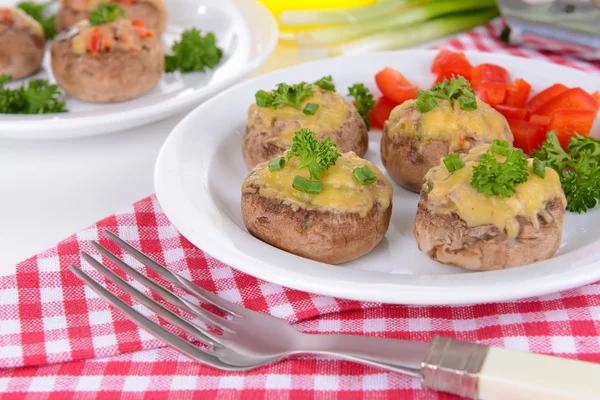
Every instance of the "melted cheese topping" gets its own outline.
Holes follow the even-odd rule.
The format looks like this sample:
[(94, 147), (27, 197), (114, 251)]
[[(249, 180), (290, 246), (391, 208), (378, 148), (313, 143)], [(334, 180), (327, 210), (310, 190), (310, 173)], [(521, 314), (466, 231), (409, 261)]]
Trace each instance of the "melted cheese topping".
[(88, 20), (80, 21), (71, 27), (68, 38), (72, 38), (72, 49), (75, 53), (82, 54), (87, 52), (93, 34), (97, 34), (103, 39), (103, 47), (111, 49), (119, 49), (127, 51), (136, 51), (142, 48), (144, 39), (139, 34), (139, 29), (132, 25), (130, 20), (125, 19), (118, 19), (111, 23), (97, 26), (91, 26)]
[(7, 16), (10, 18), (8, 26), (22, 27), (31, 29), (35, 33), (43, 37), (45, 36), (42, 26), (34, 19), (20, 9), (16, 9), (4, 8), (0, 7), (0, 17)]
[[(534, 173), (532, 165), (533, 160), (529, 158), (529, 177), (527, 182), (517, 185), (515, 195), (509, 198), (502, 198), (498, 196), (486, 197), (470, 185), (474, 166), (478, 164), (480, 158), (491, 146), (487, 144), (475, 147), (466, 155), (460, 155), (465, 163), (464, 167), (452, 173), (448, 172), (442, 160), (439, 166), (432, 168), (426, 176), (427, 185), (430, 189), (428, 196), (431, 211), (440, 214), (447, 214), (454, 213), (466, 222), (469, 227), (489, 224), (494, 225), (502, 232), (513, 238), (519, 234), (519, 225), (516, 216), (529, 217), (535, 229), (539, 229), (538, 215), (550, 222), (552, 217), (545, 210), (547, 202), (558, 197), (566, 208), (566, 200), (562, 190), (558, 174), (552, 169), (547, 167), (545, 178), (541, 178)], [(503, 162), (505, 157), (496, 155), (498, 161)]]
[[(302, 99), (300, 110), (287, 105), (280, 106), (276, 109), (268, 107), (260, 107), (253, 103), (248, 109), (248, 124), (256, 126), (259, 132), (267, 132), (266, 142), (275, 143), (285, 147), (290, 147), (296, 131), (302, 128), (307, 128), (315, 132), (316, 139), (321, 139), (320, 134), (327, 134), (341, 128), (346, 120), (351, 115), (353, 106), (342, 97), (334, 92), (325, 90), (313, 85), (313, 95)], [(307, 103), (320, 104), (317, 112), (313, 115), (307, 115), (302, 112)]]
[(416, 106), (416, 100), (409, 100), (394, 108), (386, 124), (388, 131), (388, 137), (392, 138), (397, 135), (414, 137), (423, 144), (433, 140), (448, 141), (451, 151), (464, 148), (469, 144), (462, 139), (469, 138), (479, 138), (479, 142), (491, 143), (495, 139), (507, 140), (512, 145), (513, 137), (504, 116), (485, 103), (477, 99), (478, 108), (472, 111), (462, 110), (458, 102), (440, 99), (436, 99), (439, 104), (427, 113), (421, 113)]
[[(242, 193), (254, 193), (257, 186), (261, 195), (282, 200), (285, 204), (290, 204), (294, 212), (300, 208), (311, 209), (334, 209), (344, 212), (357, 213), (364, 218), (371, 210), (376, 202), (386, 209), (391, 205), (393, 192), (392, 185), (378, 168), (368, 161), (359, 157), (354, 152), (349, 152), (338, 158), (335, 165), (329, 168), (322, 176), (323, 190), (318, 194), (309, 194), (293, 189), (292, 184), (295, 176), (299, 175), (309, 180), (310, 175), (307, 168), (297, 169), (300, 162), (299, 156), (286, 161), (284, 168), (280, 170), (271, 172), (268, 168), (268, 162), (260, 163), (247, 177), (242, 186)], [(361, 185), (352, 175), (353, 169), (365, 166), (369, 166), (378, 179), (375, 183), (368, 185)]]

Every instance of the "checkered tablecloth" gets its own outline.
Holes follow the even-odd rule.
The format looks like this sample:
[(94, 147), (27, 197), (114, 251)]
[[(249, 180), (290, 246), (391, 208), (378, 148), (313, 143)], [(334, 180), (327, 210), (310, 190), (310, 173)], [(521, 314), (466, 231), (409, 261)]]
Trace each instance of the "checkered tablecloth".
[[(525, 351), (600, 362), (600, 283), (555, 294), (513, 302), (477, 305), (424, 307), (386, 305), (337, 299), (293, 290), (260, 280), (235, 270), (197, 249), (180, 235), (161, 210), (154, 196), (138, 202), (122, 212), (111, 216), (72, 236), (50, 249), (19, 264), (16, 275), (0, 277), (0, 398), (109, 398), (290, 399), (299, 398), (344, 399), (362, 398), (437, 399), (458, 397), (423, 390), (417, 379), (348, 362), (322, 357), (305, 357), (292, 359), (247, 373), (226, 373), (193, 362), (164, 347), (109, 306), (69, 272), (66, 267), (73, 262), (90, 272), (78, 253), (83, 250), (100, 257), (87, 241), (96, 239), (137, 268), (145, 268), (119, 250), (101, 235), (102, 229), (109, 229), (148, 255), (209, 290), (249, 308), (282, 318), (308, 333), (344, 333), (427, 341), (437, 334)], [(558, 56), (503, 46), (492, 34), (501, 28), (501, 22), (496, 22), (461, 35), (448, 43), (451, 48), (501, 52), (539, 58), (598, 73), (600, 66)], [(144, 306), (135, 305), (140, 312), (153, 316)], [(121, 297), (134, 304), (128, 296)]]

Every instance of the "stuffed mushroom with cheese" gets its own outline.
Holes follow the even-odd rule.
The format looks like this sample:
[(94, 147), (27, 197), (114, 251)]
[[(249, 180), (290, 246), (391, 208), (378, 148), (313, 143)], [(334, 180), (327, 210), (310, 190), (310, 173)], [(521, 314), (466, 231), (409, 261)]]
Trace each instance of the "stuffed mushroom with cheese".
[(61, 6), (56, 16), (56, 27), (59, 32), (67, 29), (78, 22), (87, 19), (90, 11), (96, 8), (101, 4), (110, 2), (117, 3), (122, 6), (128, 19), (133, 20), (139, 19), (143, 21), (146, 27), (155, 31), (160, 34), (165, 30), (167, 14), (167, 11), (163, 0), (60, 0)]
[(368, 130), (362, 118), (353, 104), (349, 103), (330, 86), (321, 87), (303, 82), (295, 85), (279, 84), (277, 89), (271, 92), (259, 91), (256, 95), (256, 103), (249, 106), (247, 127), (243, 135), (242, 150), (245, 161), (250, 170), (258, 164), (279, 156), (290, 147), (296, 131), (302, 128), (307, 128), (314, 132), (318, 141), (329, 137), (335, 142), (342, 153), (351, 151), (362, 157), (366, 153), (368, 145)]
[(92, 102), (118, 102), (141, 96), (151, 90), (160, 80), (164, 70), (164, 55), (160, 40), (152, 30), (146, 28), (140, 23), (135, 24), (125, 18), (118, 18), (113, 21), (94, 26), (88, 21), (81, 21), (62, 33), (54, 40), (51, 50), (51, 61), (53, 73), (58, 83), (70, 95), (81, 100)]
[(281, 156), (259, 164), (250, 173), (242, 184), (242, 218), (249, 232), (263, 241), (293, 254), (326, 263), (337, 264), (352, 260), (369, 252), (381, 241), (389, 226), (392, 208), (392, 185), (375, 165), (351, 152), (340, 154), (330, 139), (321, 142), (314, 139), (314, 133), (303, 128), (296, 134), (291, 148)]
[(510, 149), (507, 142), (496, 141), (491, 145), (482, 145), (472, 148), (467, 155), (452, 154), (427, 173), (421, 193), (413, 230), (420, 250), (438, 262), (473, 270), (496, 270), (524, 265), (551, 258), (559, 248), (566, 203), (558, 174), (536, 159), (528, 159), (519, 149)]
[(36, 72), (40, 69), (44, 57), (45, 49), (45, 36), (42, 26), (35, 20), (19, 9), (4, 8), (0, 7), (0, 75), (9, 75), (13, 79), (19, 79), (30, 75)]
[[(440, 159), (453, 152), (463, 153), (475, 146), (486, 143), (490, 143), (496, 138), (513, 144), (513, 137), (505, 117), (487, 104), (478, 99), (469, 87), (465, 87), (465, 91), (456, 94), (440, 92), (435, 89), (420, 92), (418, 100), (409, 100), (394, 108), (384, 126), (381, 143), (381, 154), (383, 163), (387, 171), (395, 182), (412, 191), (419, 192), (424, 182), (424, 177), (428, 170), (439, 163)], [(461, 84), (468, 85), (467, 81), (457, 81)]]

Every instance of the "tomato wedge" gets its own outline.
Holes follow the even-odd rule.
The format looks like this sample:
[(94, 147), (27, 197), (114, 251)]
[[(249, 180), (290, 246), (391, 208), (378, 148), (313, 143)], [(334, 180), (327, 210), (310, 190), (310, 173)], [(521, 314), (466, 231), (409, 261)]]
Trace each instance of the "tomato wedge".
[(567, 86), (560, 84), (555, 84), (545, 89), (533, 97), (529, 101), (526, 105), (526, 109), (532, 114), (536, 114), (538, 109), (553, 98), (564, 92), (568, 90)]
[(385, 121), (388, 120), (392, 110), (399, 104), (387, 98), (382, 96), (377, 100), (376, 104), (372, 110), (367, 114), (370, 118), (371, 123), (372, 127), (378, 129), (383, 130)]
[(534, 114), (529, 118), (529, 122), (530, 122), (534, 124), (542, 126), (546, 128), (550, 123), (550, 117), (536, 114)]
[(555, 111), (559, 109), (578, 109), (591, 110), (597, 112), (600, 105), (598, 101), (591, 95), (582, 89), (580, 88), (573, 88), (567, 90), (556, 96), (536, 110), (536, 114), (545, 115), (550, 115)]
[(526, 154), (530, 154), (534, 150), (538, 148), (546, 139), (546, 129), (539, 125), (534, 124), (530, 122), (518, 119), (509, 119), (507, 120), (513, 134), (514, 140), (514, 147), (522, 149)]
[(512, 85), (508, 87), (507, 94), (504, 103), (505, 105), (515, 107), (524, 108), (526, 104), (530, 94), (531, 90), (531, 86), (528, 82), (523, 79), (519, 78), (514, 81)]
[(514, 107), (503, 105), (497, 104), (499, 105), (493, 105), (493, 109), (494, 108), (508, 119), (514, 119), (525, 120), (528, 115), (528, 111), (523, 108)]
[(506, 85), (491, 82), (489, 83), (481, 83), (475, 90), (479, 98), (486, 103), (493, 106), (503, 104), (507, 94), (507, 89)]
[[(464, 53), (456, 52), (446, 49), (441, 49), (432, 62), (431, 71), (436, 74), (438, 74), (438, 80), (441, 73), (450, 80), (451, 74), (460, 75), (468, 79), (469, 79), (471, 75), (472, 66)], [(439, 81), (443, 81), (443, 78)]]
[(418, 88), (410, 83), (400, 72), (390, 67), (387, 67), (375, 75), (375, 79), (378, 87), (384, 96), (390, 100), (399, 104), (400, 104), (407, 100), (416, 98)]
[(567, 146), (569, 139), (577, 133), (583, 136), (587, 136), (590, 134), (596, 115), (596, 111), (587, 109), (559, 109), (554, 111), (550, 119), (548, 130), (554, 130), (563, 148)]
[(502, 67), (492, 64), (481, 64), (472, 69), (471, 76), (471, 83), (473, 87), (477, 87), (483, 83), (490, 83), (492, 82), (502, 84), (510, 84), (511, 82), (510, 75), (507, 70)]

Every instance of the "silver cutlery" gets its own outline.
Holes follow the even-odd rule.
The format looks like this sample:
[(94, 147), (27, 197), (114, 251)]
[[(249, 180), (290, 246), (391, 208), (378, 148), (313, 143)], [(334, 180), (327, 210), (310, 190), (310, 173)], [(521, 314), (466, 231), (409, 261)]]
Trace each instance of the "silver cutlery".
[(324, 354), (421, 378), (424, 387), (453, 393), (471, 398), (498, 399), (600, 399), (600, 365), (592, 363), (511, 351), (479, 344), (464, 342), (444, 337), (435, 337), (431, 343), (340, 334), (304, 334), (281, 319), (244, 308), (213, 294), (156, 262), (106, 230), (104, 234), (117, 245), (164, 279), (202, 302), (216, 307), (223, 315), (217, 315), (177, 295), (140, 273), (95, 241), (90, 242), (104, 257), (134, 280), (142, 284), (170, 304), (192, 315), (200, 321), (187, 320), (139, 291), (86, 252), (81, 253), (86, 262), (106, 278), (159, 316), (192, 337), (198, 345), (186, 340), (152, 321), (110, 292), (75, 265), (68, 266), (70, 270), (101, 297), (123, 313), (132, 321), (174, 349), (197, 361), (222, 370), (245, 371), (299, 354)]

